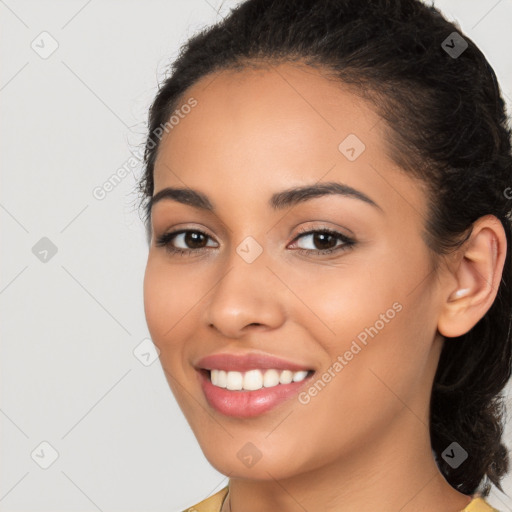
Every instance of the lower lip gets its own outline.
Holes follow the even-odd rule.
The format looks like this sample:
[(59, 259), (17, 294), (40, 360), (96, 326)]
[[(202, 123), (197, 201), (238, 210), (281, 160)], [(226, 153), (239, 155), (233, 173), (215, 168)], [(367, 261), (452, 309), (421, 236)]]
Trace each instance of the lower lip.
[(300, 388), (309, 382), (313, 374), (310, 375), (301, 381), (287, 384), (281, 384), (271, 387), (252, 391), (238, 390), (230, 390), (213, 385), (206, 371), (199, 370), (199, 374), (202, 388), (206, 398), (211, 407), (224, 415), (233, 417), (248, 418), (260, 415), (276, 407), (285, 401), (298, 394)]

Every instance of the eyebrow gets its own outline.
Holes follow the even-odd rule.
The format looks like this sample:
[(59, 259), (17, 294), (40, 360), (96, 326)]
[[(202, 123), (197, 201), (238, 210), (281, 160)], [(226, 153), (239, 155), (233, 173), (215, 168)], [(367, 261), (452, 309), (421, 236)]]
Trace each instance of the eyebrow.
[[(382, 211), (382, 209), (378, 204), (365, 194), (360, 191), (342, 183), (332, 182), (321, 183), (291, 188), (273, 194), (269, 200), (269, 206), (273, 209), (277, 211), (311, 199), (328, 195), (339, 195), (360, 200)], [(161, 190), (156, 194), (150, 198), (146, 208), (146, 212), (149, 216), (153, 206), (157, 203), (163, 200), (171, 200), (194, 207), (201, 210), (215, 212), (215, 208), (207, 196), (201, 192), (188, 188), (178, 188), (168, 187)]]

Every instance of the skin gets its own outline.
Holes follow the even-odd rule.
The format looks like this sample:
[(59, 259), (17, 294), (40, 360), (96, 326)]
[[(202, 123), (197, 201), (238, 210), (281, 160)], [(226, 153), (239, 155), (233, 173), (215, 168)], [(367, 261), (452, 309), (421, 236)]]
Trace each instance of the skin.
[[(432, 384), (443, 342), (443, 337), (464, 334), (487, 312), (496, 295), (507, 248), (502, 224), (490, 215), (479, 219), (468, 242), (433, 271), (431, 255), (421, 235), (427, 214), (426, 190), (400, 170), (388, 156), (383, 122), (366, 102), (315, 70), (298, 64), (283, 63), (263, 69), (219, 72), (203, 78), (185, 93), (183, 103), (192, 96), (199, 104), (162, 138), (155, 167), (155, 194), (167, 186), (188, 187), (204, 192), (215, 206), (215, 214), (167, 199), (153, 205), (151, 220), (152, 235), (144, 281), (145, 314), (152, 339), (160, 350), (161, 363), (170, 386), (208, 461), (220, 472), (230, 476), (230, 491), (222, 512), (301, 511), (431, 511), (454, 512), (462, 510), (471, 499), (451, 487), (438, 470), (431, 451), (428, 426), (428, 408)], [(209, 406), (201, 390), (194, 362), (207, 354), (265, 352), (314, 368), (318, 379), (347, 350), (360, 332), (371, 326), (397, 301), (403, 307), (307, 405), (293, 398), (259, 417), (243, 419), (224, 416)], [(354, 198), (330, 195), (315, 198), (278, 212), (268, 206), (270, 195), (286, 188), (326, 181), (342, 182), (364, 193), (379, 205), (380, 209)], [(158, 236), (175, 229), (203, 230), (208, 236), (197, 245), (186, 245), (182, 235), (171, 243), (179, 248), (205, 247), (186, 256), (174, 255), (155, 244)], [(335, 238), (321, 246), (310, 234), (299, 238), (298, 228), (332, 229), (356, 239), (354, 247), (323, 255), (311, 251), (343, 244)], [(352, 132), (367, 146), (355, 161), (349, 161), (337, 147)], [(235, 249), (249, 235), (264, 249), (261, 255), (249, 265)], [(249, 441), (261, 452), (261, 460), (247, 468), (236, 455)], [(467, 289), (466, 296), (455, 298), (457, 289)]]

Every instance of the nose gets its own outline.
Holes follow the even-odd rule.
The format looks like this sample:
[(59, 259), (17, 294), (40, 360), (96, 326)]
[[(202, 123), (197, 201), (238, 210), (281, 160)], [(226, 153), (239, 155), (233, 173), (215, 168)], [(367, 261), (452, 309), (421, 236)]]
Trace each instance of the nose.
[(203, 304), (203, 324), (218, 331), (225, 338), (238, 338), (251, 329), (276, 329), (285, 321), (284, 292), (284, 286), (274, 274), (266, 265), (265, 258), (261, 257), (251, 263), (247, 263), (234, 253), (216, 285)]

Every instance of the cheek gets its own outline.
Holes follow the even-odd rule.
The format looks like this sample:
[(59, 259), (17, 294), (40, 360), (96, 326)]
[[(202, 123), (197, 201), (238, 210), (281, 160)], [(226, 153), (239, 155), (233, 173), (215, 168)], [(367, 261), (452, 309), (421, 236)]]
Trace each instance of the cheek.
[[(424, 365), (428, 354), (427, 345), (416, 337), (419, 331), (407, 321), (413, 310), (405, 305), (381, 330), (361, 329), (361, 316), (355, 323), (348, 313), (344, 314), (345, 324), (339, 323), (336, 342), (324, 343), (323, 349), (328, 352), (325, 364), (302, 395), (296, 406), (296, 419), (308, 425), (308, 438), (317, 440), (313, 462), (307, 447), (293, 449), (296, 457), (320, 465), (323, 460), (360, 450), (368, 443), (368, 439), (377, 439), (397, 418), (411, 415), (412, 421), (419, 421), (414, 416), (423, 417), (422, 396), (426, 396)], [(289, 431), (277, 429), (273, 435), (276, 446), (280, 443), (286, 445)], [(356, 336), (361, 332), (367, 334), (365, 345)], [(366, 326), (373, 326), (373, 316), (369, 314)], [(372, 306), (372, 311), (380, 312), (380, 308)]]
[(435, 330), (434, 313), (429, 310), (428, 279), (416, 288), (420, 276), (428, 273), (427, 261), (399, 258), (395, 253), (393, 257), (381, 254), (373, 261), (361, 261), (346, 268), (328, 269), (316, 274), (314, 278), (297, 285), (295, 289), (305, 304), (311, 305), (311, 310), (302, 310), (303, 325), (322, 348), (324, 355), (322, 368), (317, 378), (327, 372), (325, 389), (329, 388), (333, 393), (321, 390), (317, 395), (323, 395), (326, 401), (332, 400), (334, 410), (338, 406), (363, 413), (366, 407), (386, 408), (390, 401), (401, 403), (392, 392), (405, 399), (418, 390), (417, 383), (423, 376)]
[[(388, 239), (383, 239), (369, 250), (361, 251), (361, 255), (355, 253), (348, 259), (346, 264), (333, 269), (323, 269), (306, 282), (302, 279), (299, 292), (304, 298), (304, 302), (311, 305), (317, 317), (315, 333), (326, 342), (328, 352), (349, 350), (352, 339), (357, 339), (363, 344), (393, 334), (393, 345), (399, 345), (406, 341), (408, 330), (418, 330), (420, 322), (424, 324), (428, 315), (428, 288), (431, 284), (425, 278), (430, 272), (429, 263), (425, 254), (412, 243), (404, 244), (402, 250), (398, 251), (389, 243)], [(409, 317), (408, 323), (400, 322), (404, 317)], [(311, 321), (311, 326), (316, 324)], [(408, 325), (412, 321), (414, 325)]]
[(335, 267), (320, 267), (309, 273), (300, 272), (288, 274), (290, 286), (300, 301), (293, 301), (296, 305), (295, 317), (302, 319), (313, 338), (320, 342), (329, 354), (334, 355), (349, 349), (350, 341), (357, 337), (363, 342), (369, 335), (367, 330), (375, 331), (375, 324), (379, 332), (390, 330), (389, 326), (397, 315), (405, 295), (400, 291), (401, 285), (396, 279), (403, 280), (403, 275), (392, 261), (386, 262), (382, 257), (372, 258), (354, 258)]
[(159, 254), (149, 254), (145, 271), (143, 285), (144, 308), (146, 320), (152, 340), (160, 352), (160, 360), (167, 382), (180, 407), (187, 418), (195, 415), (195, 408), (190, 404), (189, 392), (185, 390), (195, 376), (186, 359), (184, 350), (188, 333), (193, 329), (194, 321), (194, 306), (198, 300), (197, 285), (192, 273), (185, 274), (178, 269), (172, 269)]
[(162, 261), (160, 255), (150, 255), (146, 267), (143, 286), (144, 306), (146, 321), (154, 343), (155, 343), (163, 353), (169, 345), (176, 345), (180, 339), (179, 333), (183, 328), (188, 317), (193, 315), (193, 306), (200, 298), (200, 279), (195, 278), (193, 273), (181, 272), (179, 268), (172, 269)]

